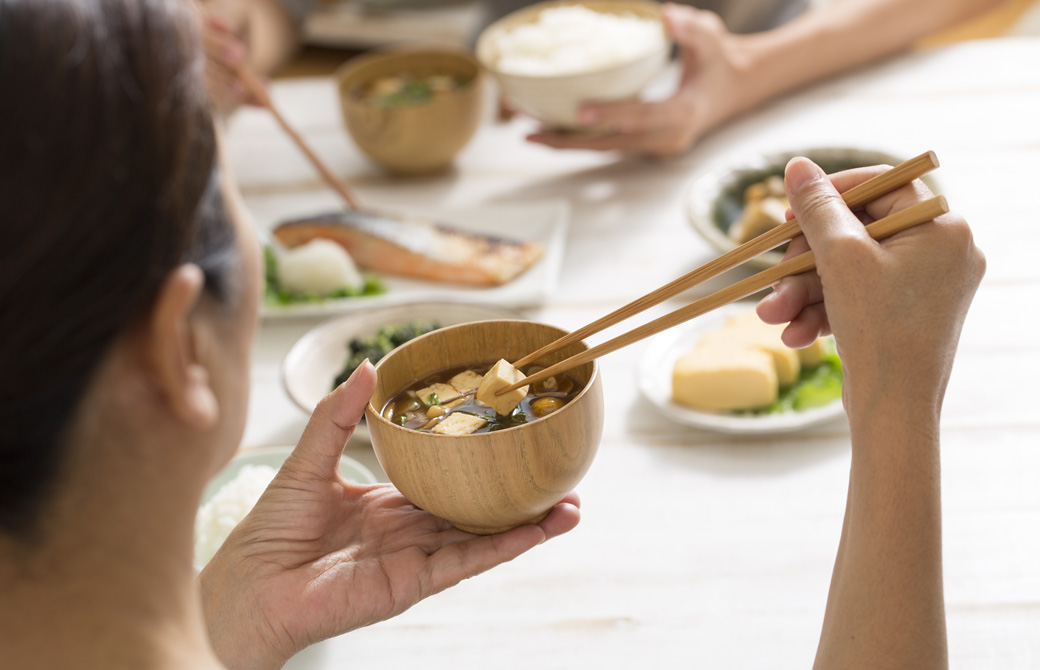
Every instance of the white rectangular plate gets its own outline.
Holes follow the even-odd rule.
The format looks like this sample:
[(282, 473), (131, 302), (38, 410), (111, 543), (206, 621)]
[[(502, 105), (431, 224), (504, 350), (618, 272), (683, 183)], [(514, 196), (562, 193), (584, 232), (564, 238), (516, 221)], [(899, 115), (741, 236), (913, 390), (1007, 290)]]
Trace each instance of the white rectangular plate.
[[(419, 280), (380, 274), (387, 292), (378, 296), (332, 299), (323, 302), (281, 306), (264, 304), (262, 310), (264, 318), (310, 317), (334, 315), (362, 309), (426, 301), (454, 301), (514, 308), (534, 306), (543, 302), (556, 287), (564, 254), (569, 220), (569, 206), (565, 200), (552, 200), (523, 203), (489, 204), (458, 209), (418, 211), (413, 208), (395, 210), (424, 217), (460, 228), (484, 234), (537, 242), (545, 247), (545, 255), (522, 275), (502, 286), (486, 288), (472, 287)], [(270, 239), (269, 231), (280, 222), (332, 210), (335, 206), (322, 209), (298, 201), (292, 196), (278, 196), (277, 203), (262, 197), (268, 202), (250, 202), (263, 239)]]

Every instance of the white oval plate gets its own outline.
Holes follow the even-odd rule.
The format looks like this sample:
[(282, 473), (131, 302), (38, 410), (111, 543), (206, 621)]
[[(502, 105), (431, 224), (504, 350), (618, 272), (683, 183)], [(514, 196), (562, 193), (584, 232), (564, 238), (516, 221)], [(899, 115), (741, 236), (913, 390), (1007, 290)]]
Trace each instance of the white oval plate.
[[(330, 320), (307, 332), (292, 346), (282, 363), (282, 382), (287, 393), (294, 403), (307, 413), (312, 413), (318, 402), (332, 390), (335, 378), (343, 368), (348, 356), (348, 344), (352, 339), (372, 337), (382, 326), (413, 321), (436, 322), (443, 326), (486, 320), (503, 319), (525, 319), (520, 313), (500, 307), (460, 303), (418, 303), (378, 309), (344, 315)], [(363, 421), (355, 431), (355, 437), (366, 438), (367, 431)]]
[(666, 416), (676, 422), (704, 429), (733, 434), (765, 434), (791, 432), (834, 420), (844, 415), (844, 409), (840, 398), (824, 406), (802, 411), (791, 411), (778, 414), (758, 416), (742, 416), (724, 413), (715, 413), (693, 410), (674, 402), (671, 397), (672, 373), (676, 360), (682, 355), (689, 352), (704, 335), (723, 326), (728, 317), (738, 312), (753, 309), (753, 303), (741, 303), (723, 308), (699, 318), (695, 322), (675, 327), (654, 337), (639, 359), (636, 370), (637, 384), (642, 394)]
[[(725, 253), (737, 247), (737, 243), (717, 224), (715, 211), (721, 198), (728, 195), (744, 181), (756, 182), (771, 174), (783, 175), (784, 169), (788, 161), (795, 156), (806, 156), (826, 169), (835, 172), (843, 166), (863, 166), (883, 164), (895, 165), (907, 159), (884, 151), (847, 147), (810, 148), (757, 155), (716, 166), (694, 179), (685, 197), (685, 205), (687, 216), (693, 228), (710, 244), (720, 252)], [(776, 265), (784, 255), (779, 251), (770, 251), (747, 262), (751, 266), (764, 268)], [(934, 193), (938, 193), (938, 185), (930, 174), (922, 179)]]

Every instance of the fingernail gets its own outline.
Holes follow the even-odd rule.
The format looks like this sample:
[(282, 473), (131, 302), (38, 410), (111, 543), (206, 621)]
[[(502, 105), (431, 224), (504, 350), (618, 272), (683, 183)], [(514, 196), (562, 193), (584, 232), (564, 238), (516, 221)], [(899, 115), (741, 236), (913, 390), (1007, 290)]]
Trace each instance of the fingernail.
[(761, 299), (759, 304), (770, 302), (774, 301), (784, 291), (785, 283), (781, 281), (772, 285), (772, 291), (767, 295)]
[(825, 174), (820, 168), (811, 161), (805, 158), (797, 157), (790, 160), (785, 169), (785, 183), (789, 193), (796, 193), (809, 183), (823, 178)]
[(598, 123), (600, 120), (600, 115), (597, 109), (590, 108), (584, 108), (579, 111), (578, 119), (580, 124), (585, 125), (592, 125)]
[(371, 365), (370, 359), (366, 358), (362, 363), (358, 365), (345, 382), (341, 384), (340, 388), (348, 388), (355, 384), (360, 374), (362, 374), (365, 369)]

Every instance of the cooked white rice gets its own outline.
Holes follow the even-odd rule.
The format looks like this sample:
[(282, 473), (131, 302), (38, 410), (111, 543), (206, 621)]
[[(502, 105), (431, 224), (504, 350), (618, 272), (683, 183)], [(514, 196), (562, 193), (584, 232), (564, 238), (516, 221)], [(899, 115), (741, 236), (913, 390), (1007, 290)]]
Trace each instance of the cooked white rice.
[(195, 547), (195, 565), (201, 567), (208, 563), (236, 525), (248, 514), (277, 473), (275, 469), (266, 465), (244, 465), (235, 477), (226, 483), (201, 507), (196, 520)]
[(500, 71), (511, 74), (533, 76), (555, 76), (575, 74), (597, 70), (634, 61), (657, 50), (664, 48), (666, 41), (659, 21), (628, 14), (620, 15), (597, 12), (580, 6), (548, 9), (540, 13), (537, 22), (521, 25), (500, 35), (495, 45), (499, 54), (497, 65)]

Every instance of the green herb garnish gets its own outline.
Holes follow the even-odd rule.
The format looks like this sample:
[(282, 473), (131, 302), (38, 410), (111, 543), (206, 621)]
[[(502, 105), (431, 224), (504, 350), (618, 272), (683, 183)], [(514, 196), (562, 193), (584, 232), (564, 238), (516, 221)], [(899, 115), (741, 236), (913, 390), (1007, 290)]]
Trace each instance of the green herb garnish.
[(427, 405), (432, 407), (433, 406), (440, 405), (440, 399), (436, 393), (430, 393), (427, 399)]
[(489, 426), (489, 432), (510, 428), (527, 423), (527, 416), (525, 412), (519, 410), (519, 408), (507, 416), (497, 414), (492, 418), (488, 420)]

